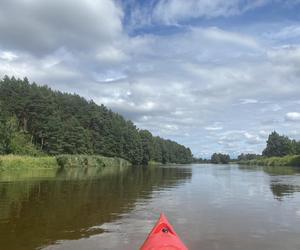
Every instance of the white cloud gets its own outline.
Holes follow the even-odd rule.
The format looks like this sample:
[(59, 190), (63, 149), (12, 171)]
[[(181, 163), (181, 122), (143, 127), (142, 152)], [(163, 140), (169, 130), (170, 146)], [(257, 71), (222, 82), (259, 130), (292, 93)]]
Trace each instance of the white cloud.
[(14, 53), (10, 51), (0, 51), (0, 59), (7, 61), (9, 61), (9, 62), (14, 60), (18, 58), (18, 56)]
[(118, 39), (123, 30), (122, 23), (123, 14), (122, 9), (111, 0), (103, 0), (99, 1), (91, 0), (55, 0), (47, 1), (33, 0), (29, 1), (7, 0), (1, 2), (0, 28), (1, 38), (1, 47), (8, 49), (15, 49), (25, 51), (39, 55), (44, 55), (52, 52), (62, 47), (72, 51), (83, 50), (89, 51), (95, 48), (110, 44)]
[(218, 41), (224, 43), (229, 43), (248, 47), (257, 49), (260, 47), (257, 41), (251, 37), (244, 35), (238, 33), (225, 31), (216, 27), (210, 27), (212, 28), (201, 29), (203, 36), (209, 38), (207, 39)]
[(263, 140), (257, 135), (252, 134), (248, 132), (245, 132), (244, 135), (246, 139), (246, 142), (250, 144), (260, 144), (265, 141)]
[(288, 112), (286, 115), (286, 120), (291, 121), (300, 121), (300, 112)]
[(295, 25), (292, 25), (284, 27), (278, 31), (272, 32), (268, 32), (264, 35), (269, 39), (280, 40), (286, 40), (295, 38), (300, 37), (300, 25), (299, 25), (293, 24)]
[(206, 130), (211, 131), (216, 131), (221, 130), (224, 128), (221, 126), (208, 126), (203, 128)]
[(300, 64), (300, 44), (298, 45), (287, 45), (276, 47), (272, 49), (269, 50), (267, 54), (268, 54), (269, 57), (274, 64), (279, 64), (283, 66), (286, 64), (291, 65), (298, 67)]
[(206, 18), (221, 17), (219, 16), (226, 17), (236, 15), (238, 15), (244, 12), (264, 5), (270, 1), (264, 0), (256, 1), (248, 0), (244, 1), (243, 5), (240, 4), (240, 1), (236, 0), (229, 0), (225, 1), (221, 0), (188, 0), (190, 1), (182, 0), (161, 0), (157, 5), (154, 10), (153, 16), (155, 20), (168, 24), (173, 24), (187, 19), (203, 17)]
[(99, 62), (107, 64), (116, 64), (121, 63), (129, 59), (128, 55), (125, 54), (122, 50), (117, 48), (114, 46), (108, 46), (101, 48), (101, 50), (96, 54), (96, 58), (100, 61)]
[(265, 130), (260, 130), (259, 133), (259, 135), (263, 137), (266, 137), (271, 133)]
[(254, 99), (240, 99), (240, 104), (244, 104), (242, 105), (247, 104), (254, 104), (258, 103), (258, 100)]

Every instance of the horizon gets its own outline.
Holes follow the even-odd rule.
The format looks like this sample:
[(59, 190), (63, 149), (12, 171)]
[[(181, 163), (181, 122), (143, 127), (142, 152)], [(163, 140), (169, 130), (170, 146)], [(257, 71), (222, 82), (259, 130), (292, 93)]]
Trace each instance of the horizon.
[(31, 0), (20, 3), (16, 0), (5, 0), (1, 3), (0, 48), (0, 76), (6, 75), (21, 78), (28, 77), (29, 81), (64, 92), (75, 93), (98, 104), (103, 104), (114, 111), (133, 121), (139, 129), (146, 129), (155, 135), (175, 141), (190, 148), (195, 157), (209, 158), (215, 152), (227, 153), (234, 159), (241, 153), (253, 153), (260, 154), (265, 146), (268, 135), (274, 130), (293, 139), (300, 140), (300, 1), (269, 0), (247, 1), (230, 0), (225, 2), (219, 0), (203, 1), (158, 0), (146, 1), (129, 0), (123, 1), (104, 0), (98, 1), (89, 0), (83, 1), (59, 0), (45, 1)]

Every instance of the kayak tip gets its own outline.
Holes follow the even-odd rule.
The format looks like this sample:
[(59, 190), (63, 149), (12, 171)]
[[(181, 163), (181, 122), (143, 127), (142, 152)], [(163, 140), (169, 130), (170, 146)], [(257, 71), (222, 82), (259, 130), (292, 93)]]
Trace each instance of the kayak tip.
[(166, 216), (162, 211), (158, 220), (153, 228), (149, 234), (143, 245), (141, 246), (140, 250), (161, 250), (165, 249), (184, 250), (188, 250), (188, 249), (176, 233), (172, 226), (168, 221), (167, 217)]

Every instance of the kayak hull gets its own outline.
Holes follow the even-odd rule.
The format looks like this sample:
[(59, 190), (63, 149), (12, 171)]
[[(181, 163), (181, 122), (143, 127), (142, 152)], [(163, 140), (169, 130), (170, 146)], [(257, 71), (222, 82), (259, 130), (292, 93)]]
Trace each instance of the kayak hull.
[(156, 224), (151, 231), (148, 236), (143, 245), (141, 246), (140, 250), (189, 250), (181, 240), (175, 231), (172, 226), (168, 221), (165, 215), (162, 213)]

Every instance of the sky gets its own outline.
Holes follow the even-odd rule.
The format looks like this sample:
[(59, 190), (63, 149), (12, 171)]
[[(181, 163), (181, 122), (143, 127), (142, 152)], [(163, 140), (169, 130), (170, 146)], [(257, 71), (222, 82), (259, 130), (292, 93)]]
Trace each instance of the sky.
[(125, 0), (0, 0), (0, 77), (7, 75), (21, 78), (25, 76), (41, 85), (45, 84), (54, 89), (78, 94), (99, 104), (103, 104), (127, 118), (133, 120), (137, 127), (150, 130), (153, 134), (174, 140), (191, 148), (194, 156), (209, 158), (213, 152), (229, 153), (233, 158), (241, 153), (262, 153), (268, 134), (275, 130), (292, 138), (300, 140), (300, 0)]

